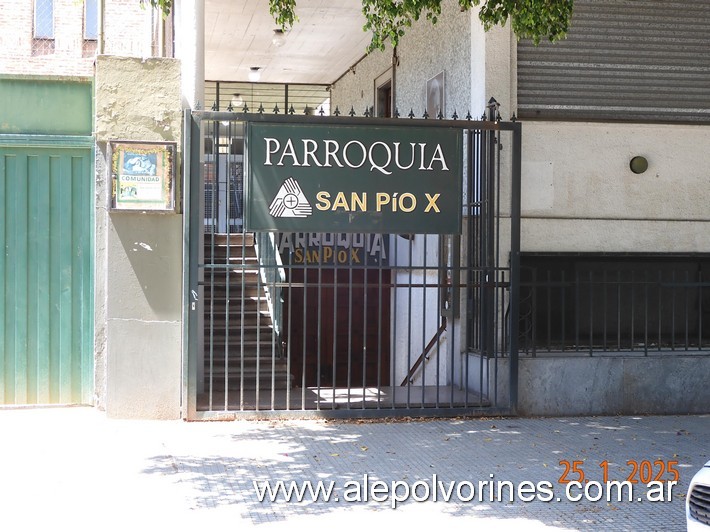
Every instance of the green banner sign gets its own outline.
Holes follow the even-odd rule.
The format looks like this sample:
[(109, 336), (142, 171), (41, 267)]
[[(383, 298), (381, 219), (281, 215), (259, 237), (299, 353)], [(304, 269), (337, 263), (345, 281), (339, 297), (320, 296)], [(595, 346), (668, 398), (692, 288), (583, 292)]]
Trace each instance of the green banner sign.
[(267, 123), (248, 123), (246, 154), (247, 180), (245, 191), (246, 229), (251, 231), (355, 233), (394, 233), (459, 234), (461, 225), (462, 199), (462, 132), (458, 129), (438, 127)]

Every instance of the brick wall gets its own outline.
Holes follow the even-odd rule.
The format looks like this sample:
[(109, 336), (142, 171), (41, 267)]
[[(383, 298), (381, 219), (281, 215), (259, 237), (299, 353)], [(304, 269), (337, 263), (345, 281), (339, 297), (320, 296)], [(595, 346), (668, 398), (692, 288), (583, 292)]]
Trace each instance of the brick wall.
[[(54, 41), (40, 41), (33, 38), (34, 0), (15, 0), (0, 3), (0, 75), (77, 76), (93, 76), (97, 42), (84, 40), (84, 2), (80, 0), (54, 0)], [(151, 57), (151, 51), (154, 15), (151, 9), (141, 7), (140, 0), (105, 0), (105, 54), (133, 57)]]

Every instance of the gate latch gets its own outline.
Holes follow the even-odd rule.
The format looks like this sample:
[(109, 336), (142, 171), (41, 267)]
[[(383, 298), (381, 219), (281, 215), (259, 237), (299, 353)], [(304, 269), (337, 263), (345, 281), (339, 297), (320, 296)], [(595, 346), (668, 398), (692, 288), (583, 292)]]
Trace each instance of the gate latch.
[(198, 295), (196, 291), (195, 290), (191, 290), (191, 293), (193, 300), (191, 303), (191, 310), (196, 310), (196, 303), (198, 299)]

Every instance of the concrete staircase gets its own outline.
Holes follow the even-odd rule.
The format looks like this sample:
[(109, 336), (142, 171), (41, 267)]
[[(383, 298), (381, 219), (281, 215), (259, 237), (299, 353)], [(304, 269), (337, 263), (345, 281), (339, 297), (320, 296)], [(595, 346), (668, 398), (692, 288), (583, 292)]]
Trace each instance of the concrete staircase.
[(291, 377), (286, 370), (286, 361), (281, 356), (280, 340), (273, 334), (274, 329), (263, 284), (259, 280), (258, 262), (253, 233), (235, 234), (211, 234), (205, 235), (205, 264), (229, 265), (233, 267), (205, 271), (204, 310), (204, 349), (205, 389), (215, 392), (250, 390), (271, 391), (273, 382), (274, 390), (285, 390)]

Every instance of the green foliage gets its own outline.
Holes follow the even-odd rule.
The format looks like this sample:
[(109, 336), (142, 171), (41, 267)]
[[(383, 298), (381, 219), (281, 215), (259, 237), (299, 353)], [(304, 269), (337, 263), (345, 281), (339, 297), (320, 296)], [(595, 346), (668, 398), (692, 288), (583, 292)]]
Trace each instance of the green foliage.
[[(573, 0), (457, 0), (462, 11), (480, 5), (479, 16), (486, 32), (496, 25), (505, 25), (510, 18), (513, 30), (518, 38), (530, 38), (537, 45), (543, 37), (553, 42), (564, 38), (568, 30), (573, 8)], [(366, 18), (365, 30), (371, 32), (373, 36), (369, 49), (383, 49), (387, 41), (396, 46), (408, 27), (423, 16), (434, 24), (441, 13), (441, 4), (443, 0), (363, 0), (363, 12)]]
[[(518, 38), (530, 38), (537, 45), (543, 37), (553, 42), (564, 38), (568, 30), (573, 8), (573, 0), (457, 0), (462, 10), (467, 10), (480, 5), (479, 16), (486, 31), (497, 25), (505, 25), (510, 18), (512, 28)], [(383, 49), (387, 41), (396, 46), (408, 27), (423, 16), (435, 25), (441, 12), (441, 0), (362, 0), (366, 22), (363, 29), (372, 33), (372, 39), (368, 50)], [(284, 29), (291, 27), (298, 19), (296, 12), (296, 0), (269, 0), (269, 10), (277, 24)], [(173, 0), (141, 0), (161, 9), (164, 14), (168, 14), (173, 7)]]
[[(504, 25), (510, 18), (513, 31), (520, 38), (530, 38), (537, 45), (544, 36), (552, 42), (565, 38), (573, 11), (573, 0), (488, 0), (481, 8), (479, 15), (486, 31), (497, 24)], [(470, 3), (460, 0), (460, 4)], [(474, 5), (478, 4), (478, 0), (474, 0)]]
[(269, 11), (278, 25), (285, 30), (291, 27), (298, 19), (295, 13), (296, 4), (296, 0), (269, 0)]
[(170, 13), (173, 7), (174, 0), (140, 0), (141, 5), (148, 3), (153, 7), (159, 8), (162, 12), (164, 16), (168, 16)]

